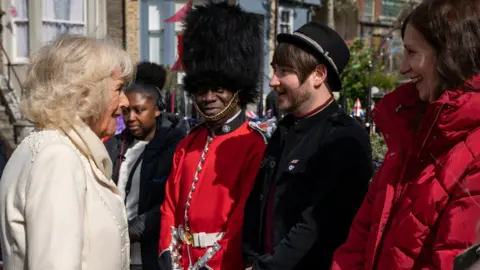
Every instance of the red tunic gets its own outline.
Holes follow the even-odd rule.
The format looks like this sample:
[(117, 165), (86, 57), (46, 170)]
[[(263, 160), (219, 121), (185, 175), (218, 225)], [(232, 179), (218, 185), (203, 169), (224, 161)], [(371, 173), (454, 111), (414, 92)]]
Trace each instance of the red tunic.
[[(173, 259), (172, 269), (188, 269), (204, 256), (206, 260), (206, 266), (216, 270), (245, 270), (241, 248), (241, 231), (243, 223), (244, 206), (254, 183), (255, 178), (262, 160), (267, 140), (255, 125), (246, 121), (236, 129), (228, 133), (214, 137), (207, 143), (209, 135), (206, 127), (201, 127), (195, 130), (179, 143), (174, 158), (174, 162), (171, 174), (167, 182), (165, 200), (161, 208), (161, 224), (159, 250), (161, 261), (165, 252), (170, 253), (169, 258), (174, 258), (178, 255), (182, 256), (177, 260)], [(219, 248), (215, 251), (215, 247), (194, 247), (185, 243), (182, 237), (174, 234), (179, 227), (187, 228), (192, 234), (205, 233), (210, 234), (223, 233), (222, 237), (217, 241)], [(201, 162), (202, 152), (205, 152), (204, 157)], [(199, 179), (194, 183), (195, 176)], [(187, 200), (189, 207), (186, 212)], [(205, 256), (212, 253), (214, 256)], [(187, 224), (185, 218), (185, 212), (187, 217)]]

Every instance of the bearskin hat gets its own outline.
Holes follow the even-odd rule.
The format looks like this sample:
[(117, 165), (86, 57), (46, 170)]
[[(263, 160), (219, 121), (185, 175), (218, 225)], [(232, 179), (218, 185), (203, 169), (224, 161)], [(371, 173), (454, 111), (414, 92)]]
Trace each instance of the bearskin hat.
[(261, 39), (262, 35), (260, 21), (256, 15), (245, 12), (241, 7), (230, 5), (224, 2), (218, 3), (210, 3), (204, 6), (196, 6), (185, 16), (183, 46), (183, 62), (186, 70), (183, 80), (185, 90), (192, 94), (200, 90), (224, 88), (238, 93), (240, 105), (244, 107), (249, 103), (255, 102), (259, 95), (259, 83), (261, 76), (261, 66), (263, 55)]

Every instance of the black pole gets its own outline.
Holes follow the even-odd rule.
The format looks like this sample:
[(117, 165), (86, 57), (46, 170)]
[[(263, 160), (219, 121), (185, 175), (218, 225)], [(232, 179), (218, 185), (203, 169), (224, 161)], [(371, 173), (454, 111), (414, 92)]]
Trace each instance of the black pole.
[(257, 106), (257, 113), (258, 117), (263, 118), (264, 115), (263, 114), (264, 110), (263, 105), (263, 87), (264, 86), (260, 87), (260, 93), (259, 102)]
[(121, 8), (123, 17), (122, 20), (122, 45), (123, 49), (127, 50), (127, 37), (126, 32), (127, 34), (126, 23), (126, 16), (127, 18), (126, 9), (126, 1), (121, 1)]
[(374, 49), (374, 36), (372, 32), (371, 37), (371, 45), (370, 43), (372, 53), (372, 57), (370, 61), (370, 65), (369, 78), (367, 86), (367, 96), (366, 100), (367, 104), (365, 120), (366, 120), (366, 124), (369, 125), (369, 130), (371, 125), (370, 121), (371, 103), (371, 98), (372, 94), (371, 91), (373, 84), (373, 75), (375, 67), (375, 62), (377, 55), (376, 51)]

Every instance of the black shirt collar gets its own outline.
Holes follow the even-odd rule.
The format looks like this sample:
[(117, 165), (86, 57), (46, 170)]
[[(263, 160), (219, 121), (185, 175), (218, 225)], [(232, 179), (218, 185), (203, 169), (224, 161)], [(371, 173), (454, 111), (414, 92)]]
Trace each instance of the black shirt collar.
[(313, 127), (317, 125), (314, 124), (327, 118), (338, 112), (339, 108), (335, 101), (333, 101), (322, 110), (315, 114), (311, 116), (304, 118), (297, 118), (290, 114), (284, 117), (281, 125), (284, 125), (288, 129), (292, 128), (299, 131), (311, 129), (309, 128)]

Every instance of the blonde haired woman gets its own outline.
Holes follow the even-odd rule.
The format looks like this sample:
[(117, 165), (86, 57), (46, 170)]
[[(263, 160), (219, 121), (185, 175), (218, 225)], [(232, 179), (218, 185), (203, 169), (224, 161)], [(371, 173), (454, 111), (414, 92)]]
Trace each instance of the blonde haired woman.
[(36, 128), (17, 148), (7, 164), (0, 182), (0, 227), (5, 269), (68, 270), (74, 269), (103, 270), (129, 269), (129, 244), (126, 215), (123, 202), (116, 187), (111, 180), (111, 161), (100, 139), (105, 136), (113, 135), (116, 129), (116, 119), (122, 107), (129, 106), (123, 91), (124, 85), (130, 81), (134, 72), (134, 66), (126, 52), (107, 42), (79, 36), (65, 36), (44, 47), (32, 58), (25, 85), (26, 90), (23, 102), (27, 117), (36, 124)]

